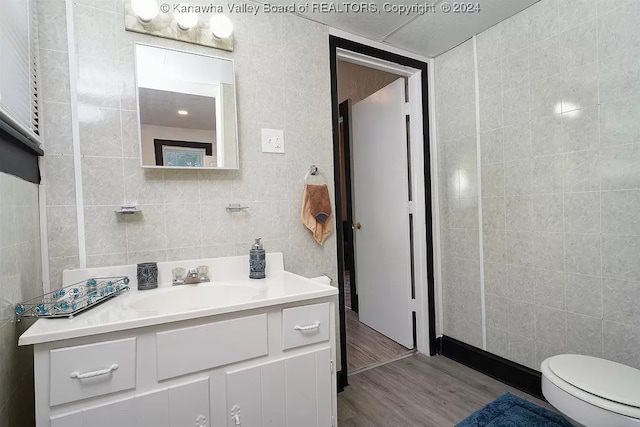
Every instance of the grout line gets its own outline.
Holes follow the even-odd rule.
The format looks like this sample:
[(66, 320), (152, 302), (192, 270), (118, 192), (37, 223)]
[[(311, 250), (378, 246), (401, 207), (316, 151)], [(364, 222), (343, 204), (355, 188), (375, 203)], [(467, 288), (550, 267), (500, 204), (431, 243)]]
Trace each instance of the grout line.
[[(129, 229), (128, 231), (129, 225), (129, 221), (127, 217), (123, 218), (125, 231), (125, 256), (128, 263), (129, 261)], [(127, 185), (126, 180), (123, 183), (124, 198), (124, 202), (128, 204), (128, 201), (126, 197), (126, 191)], [(122, 126), (122, 113), (121, 116), (121, 133), (123, 153), (124, 153), (124, 138), (122, 138), (123, 133)], [(127, 177), (125, 174), (124, 157), (122, 160), (123, 174), (123, 178)], [(142, 206), (138, 205), (136, 202), (136, 206)]]
[[(122, 168), (123, 184), (123, 203), (128, 204), (131, 202), (127, 200), (127, 187), (125, 165), (125, 160), (130, 159), (125, 156), (125, 136), (122, 103), (122, 92), (120, 92), (118, 98), (118, 105), (120, 125), (120, 142), (121, 156), (120, 160)], [(125, 257), (128, 263), (130, 262), (129, 255), (129, 221), (127, 217), (123, 218), (124, 223), (125, 243), (124, 241)], [(120, 53), (120, 44), (116, 36), (116, 51)], [(117, 13), (115, 17), (117, 21)], [(118, 58), (116, 61), (120, 59), (118, 54)]]
[(115, 9), (117, 9), (115, 7), (111, 10), (100, 8), (83, 3), (78, 3), (78, 6), (97, 11), (104, 12), (102, 13), (118, 14)]
[[(600, 237), (599, 241), (600, 245), (600, 273), (599, 277), (600, 289), (600, 295), (601, 329), (601, 356), (605, 358), (604, 304), (603, 251), (602, 244), (603, 240), (602, 238), (603, 234), (602, 219), (602, 203), (603, 195), (602, 176), (600, 176), (599, 183), (599, 233)], [(598, 118), (597, 122), (598, 138), (598, 153), (600, 157), (602, 145), (601, 137), (600, 116), (601, 95), (600, 90), (600, 71), (599, 38), (598, 23), (599, 17), (598, 2), (596, 2), (596, 8), (595, 12), (596, 18), (596, 53), (597, 75), (597, 108)]]
[(43, 170), (42, 163), (40, 163), (41, 174), (43, 182), (38, 186), (38, 207), (40, 215), (39, 221), (40, 233), (40, 247), (42, 276), (42, 289), (44, 294), (48, 293), (51, 289), (50, 272), (50, 261), (48, 237), (48, 207), (46, 204), (46, 187), (47, 177)]
[[(510, 263), (507, 257), (507, 239), (509, 231), (507, 229), (507, 203), (506, 180), (506, 166), (508, 162), (505, 159), (505, 154), (504, 121), (501, 115), (501, 123), (499, 127), (501, 134), (501, 160), (499, 163), (502, 168), (502, 192), (501, 196), (494, 196), (503, 199), (501, 204), (504, 215), (501, 231), (502, 235), (505, 257), (504, 262), (506, 278), (506, 291), (507, 295), (505, 297), (508, 301), (511, 305), (514, 301), (521, 302), (523, 301), (511, 297), (510, 287), (510, 270), (515, 266), (518, 268), (525, 268), (517, 264)], [(518, 335), (511, 330), (510, 311), (507, 307), (506, 336), (506, 358), (512, 359), (511, 352), (511, 335)], [(504, 88), (502, 82), (502, 67), (500, 67), (501, 72), (500, 81), (500, 89), (501, 103), (503, 99)], [(498, 60), (502, 61), (505, 55), (501, 55)]]
[[(63, 53), (68, 54), (68, 50), (60, 50), (56, 49), (46, 48), (39, 47), (38, 50), (41, 51), (46, 51), (50, 52)], [(48, 102), (62, 103), (64, 102), (54, 101), (45, 101)]]
[[(166, 214), (166, 206), (164, 203), (166, 200), (166, 189), (164, 187), (167, 177), (168, 170), (162, 170), (163, 180), (162, 178), (163, 186), (163, 198), (162, 213), (163, 221), (164, 243), (164, 250), (168, 250), (167, 245), (168, 247), (167, 219)], [(199, 187), (199, 180), (198, 185)], [(199, 193), (199, 188), (198, 191)]]
[(482, 210), (482, 183), (481, 146), (480, 121), (480, 98), (477, 41), (477, 36), (473, 36), (474, 73), (475, 99), (476, 138), (477, 186), (478, 220), (479, 254), (480, 282), (481, 310), (482, 338), (483, 350), (487, 349), (486, 312), (485, 282), (484, 271), (483, 219)]
[[(566, 306), (567, 308), (567, 278), (565, 258), (566, 258), (566, 237), (565, 212), (565, 201), (566, 197), (565, 178), (565, 159), (567, 154), (565, 151), (565, 128), (564, 124), (565, 118), (564, 114), (560, 114), (560, 122), (562, 135), (560, 156), (562, 168), (561, 178), (562, 190), (562, 233), (563, 255), (563, 260), (564, 290), (563, 288), (564, 304), (563, 313), (565, 318), (564, 323), (564, 337), (565, 353), (568, 345), (568, 322)], [(557, 5), (558, 26), (560, 26), (560, 18), (559, 1)], [(559, 65), (562, 73), (566, 72), (566, 69), (561, 60)], [(558, 27), (558, 40), (563, 31)]]
[[(43, 105), (46, 104), (67, 105), (70, 105), (70, 102), (51, 101), (47, 100), (45, 101), (42, 101)], [(69, 53), (66, 51), (64, 51), (60, 53)]]
[(564, 116), (561, 115), (562, 137), (562, 148), (563, 152), (561, 157), (562, 161), (562, 227), (563, 255), (564, 293), (564, 306), (563, 310), (565, 318), (565, 352), (568, 348), (568, 327), (567, 306), (567, 282), (566, 259), (566, 238), (567, 234), (565, 220), (566, 216), (565, 215), (566, 193), (564, 174), (565, 172), (565, 164), (564, 160), (566, 153), (564, 153)]
[(440, 199), (440, 181), (439, 156), (438, 149), (439, 145), (436, 108), (437, 100), (435, 65), (435, 59), (430, 59), (428, 69), (428, 77), (429, 97), (428, 104), (432, 122), (429, 128), (431, 135), (429, 139), (430, 147), (430, 154), (432, 177), (432, 204), (433, 208), (432, 213), (434, 269), (434, 296), (436, 315), (437, 316), (435, 328), (436, 334), (443, 331), (444, 327), (443, 289), (442, 254), (442, 224), (440, 214), (441, 210)]
[[(43, 162), (37, 162), (41, 177), (41, 181), (38, 187), (38, 203), (39, 219), (40, 251), (41, 261), (40, 259), (42, 279), (41, 286), (44, 295), (51, 291), (50, 268), (49, 253), (48, 232), (48, 218), (47, 193), (46, 189), (47, 185), (47, 178), (46, 169)], [(48, 108), (45, 101), (42, 101), (40, 114), (42, 118), (42, 126), (41, 130), (42, 136), (47, 132), (44, 120), (45, 115)], [(42, 89), (43, 87), (39, 78), (38, 83)]]
[(77, 78), (77, 64), (75, 48), (74, 19), (73, 9), (74, 5), (73, 0), (66, 0), (65, 4), (66, 8), (67, 39), (68, 47), (70, 91), (71, 118), (73, 150), (76, 205), (76, 210), (78, 233), (78, 246), (79, 268), (86, 268), (86, 242), (84, 216), (84, 205), (82, 175), (82, 158), (80, 148), (79, 119), (78, 105)]

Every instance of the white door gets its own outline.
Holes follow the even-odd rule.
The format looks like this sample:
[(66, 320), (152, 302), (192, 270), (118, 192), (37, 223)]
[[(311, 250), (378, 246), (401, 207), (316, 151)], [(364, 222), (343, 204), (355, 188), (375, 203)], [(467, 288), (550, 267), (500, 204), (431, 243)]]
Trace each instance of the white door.
[(405, 111), (405, 88), (404, 79), (399, 79), (352, 107), (353, 208), (356, 273), (359, 304), (359, 320), (369, 326), (408, 348), (413, 348), (413, 328), (410, 308), (411, 290), (411, 266), (410, 233), (407, 143), (407, 127)]

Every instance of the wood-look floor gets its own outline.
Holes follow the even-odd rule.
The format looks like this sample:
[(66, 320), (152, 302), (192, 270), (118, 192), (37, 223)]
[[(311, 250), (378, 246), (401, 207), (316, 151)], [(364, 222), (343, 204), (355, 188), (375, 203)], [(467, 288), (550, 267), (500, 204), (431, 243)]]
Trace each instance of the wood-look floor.
[(362, 372), (349, 377), (349, 385), (338, 397), (338, 423), (340, 427), (402, 427), (406, 426), (435, 427), (451, 427), (507, 391), (531, 401), (536, 404), (552, 409), (548, 404), (467, 367), (442, 356), (429, 357), (422, 355), (416, 355)]
[(408, 349), (364, 324), (358, 320), (358, 314), (347, 308), (346, 312), (347, 362), (348, 372), (353, 373), (368, 367), (394, 360), (413, 351)]

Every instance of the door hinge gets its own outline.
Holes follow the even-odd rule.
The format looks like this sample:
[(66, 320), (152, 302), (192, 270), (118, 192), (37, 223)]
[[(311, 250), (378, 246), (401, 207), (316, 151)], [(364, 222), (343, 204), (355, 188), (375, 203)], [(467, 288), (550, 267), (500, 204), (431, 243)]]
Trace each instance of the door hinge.
[(333, 373), (334, 371), (334, 362), (332, 359), (330, 362), (330, 372)]
[(411, 214), (413, 214), (413, 203), (412, 201), (408, 201), (407, 204), (408, 213)]
[(410, 115), (411, 111), (411, 106), (409, 102), (405, 102), (404, 107), (404, 114), (406, 115)]

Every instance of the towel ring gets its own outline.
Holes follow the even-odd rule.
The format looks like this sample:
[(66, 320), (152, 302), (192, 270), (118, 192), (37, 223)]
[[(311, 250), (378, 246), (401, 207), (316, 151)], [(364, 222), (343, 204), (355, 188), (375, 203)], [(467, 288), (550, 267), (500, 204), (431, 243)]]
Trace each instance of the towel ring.
[(324, 184), (327, 184), (327, 180), (325, 175), (324, 174), (317, 166), (313, 165), (312, 165), (309, 170), (306, 174), (304, 180), (305, 184), (307, 184), (310, 177), (318, 177), (322, 179)]

